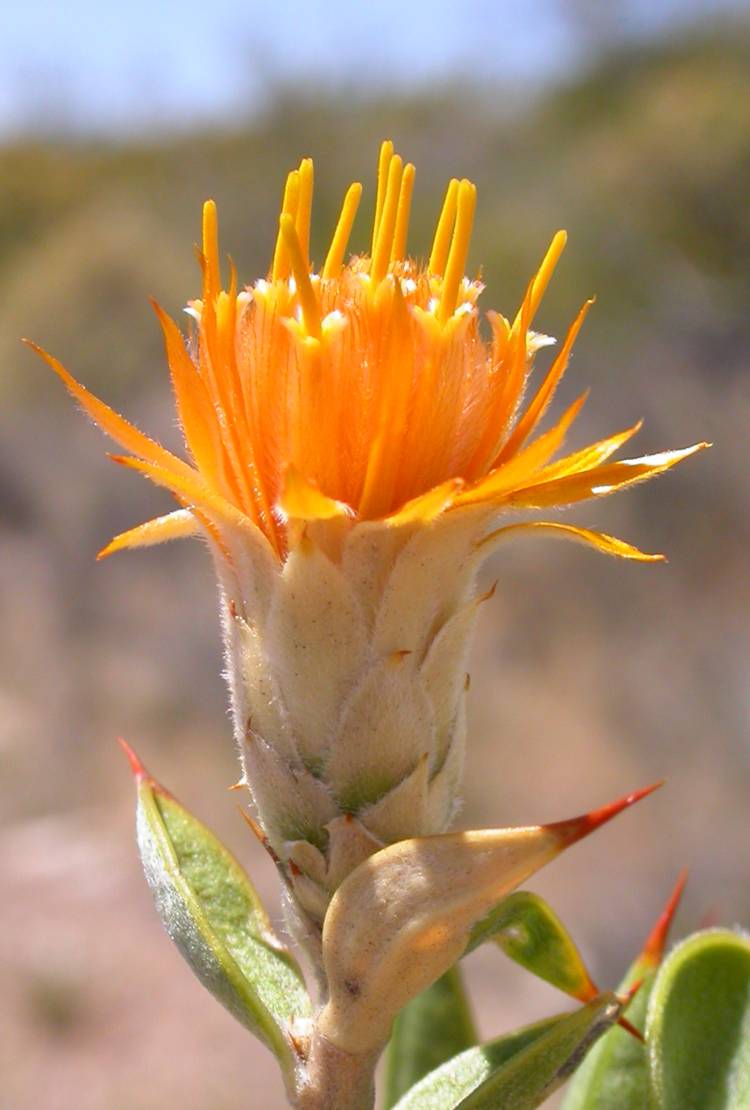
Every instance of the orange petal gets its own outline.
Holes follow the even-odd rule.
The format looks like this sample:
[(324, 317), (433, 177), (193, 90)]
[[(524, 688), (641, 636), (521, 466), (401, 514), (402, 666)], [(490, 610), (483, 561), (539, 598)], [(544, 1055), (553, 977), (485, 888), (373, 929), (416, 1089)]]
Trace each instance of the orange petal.
[(213, 481), (217, 479), (217, 450), (222, 453), (221, 435), (216, 412), (205, 385), (186, 348), (182, 335), (174, 320), (153, 300), (152, 305), (160, 322), (177, 405), (179, 419), (190, 451), (201, 473)]
[(604, 496), (660, 474), (695, 453), (710, 445), (701, 443), (684, 449), (608, 464), (550, 481), (543, 481), (514, 491), (504, 498), (504, 504), (534, 508), (567, 504), (594, 497)]
[(97, 559), (102, 559), (118, 551), (130, 548), (150, 546), (176, 539), (191, 536), (200, 532), (200, 528), (193, 513), (186, 509), (180, 509), (151, 520), (119, 534), (112, 539), (109, 544), (98, 553)]
[(426, 523), (434, 519), (456, 502), (458, 493), (461, 489), (463, 484), (460, 479), (452, 479), (408, 501), (396, 512), (385, 518), (387, 525), (399, 526), (409, 523)]
[(535, 396), (519, 420), (499, 454), (495, 465), (514, 455), (533, 431), (543, 416), (566, 370), (572, 348), (590, 307), (594, 303), (593, 299), (585, 302), (569, 329), (562, 347)]
[(652, 554), (644, 553), (634, 546), (607, 534), (571, 525), (554, 522), (535, 522), (512, 524), (495, 530), (481, 541), (479, 548), (494, 548), (496, 543), (517, 533), (538, 531), (585, 544), (611, 556), (641, 561), (664, 561), (665, 557), (660, 554)]
[(156, 484), (168, 489), (184, 502), (189, 503), (216, 515), (228, 522), (241, 527), (255, 527), (254, 523), (232, 504), (206, 486), (197, 471), (185, 466), (187, 473), (179, 472), (133, 457), (112, 455), (112, 459), (119, 464), (138, 471), (148, 477)]
[(543, 473), (544, 479), (548, 480), (591, 469), (604, 463), (638, 432), (642, 426), (642, 420), (627, 429), (589, 445), (582, 449), (562, 458), (545, 469)]
[(541, 435), (523, 450), (476, 483), (468, 487), (458, 500), (462, 504), (494, 499), (507, 492), (529, 481), (560, 448), (570, 428), (576, 419), (588, 396), (588, 392), (581, 395), (563, 414), (555, 426)]
[(181, 473), (192, 473), (189, 465), (145, 435), (74, 379), (59, 361), (35, 343), (26, 340), (27, 345), (43, 358), (62, 380), (70, 392), (96, 424), (120, 445), (139, 457)]
[(306, 478), (290, 463), (283, 476), (281, 492), (276, 506), (287, 518), (307, 521), (332, 519), (337, 517), (354, 516), (353, 510), (346, 504), (328, 497), (313, 483)]

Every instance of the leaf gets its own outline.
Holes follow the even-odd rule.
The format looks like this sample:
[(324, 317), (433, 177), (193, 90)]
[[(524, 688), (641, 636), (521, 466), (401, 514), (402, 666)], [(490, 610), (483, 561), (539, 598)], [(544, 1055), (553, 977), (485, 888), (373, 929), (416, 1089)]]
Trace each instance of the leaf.
[(653, 1104), (660, 1110), (746, 1110), (750, 1103), (750, 937), (726, 930), (716, 929), (694, 934), (676, 947), (663, 964), (653, 988), (647, 1014), (647, 1040)]
[(529, 1110), (540, 1105), (569, 1075), (591, 1044), (617, 1020), (622, 1004), (610, 993), (599, 996), (572, 1014), (557, 1015), (462, 1053), (431, 1073), (409, 1091), (397, 1104), (394, 1110)]
[(475, 1091), (459, 1103), (456, 1110), (533, 1110), (570, 1077), (591, 1047), (612, 1025), (620, 1015), (622, 1003), (613, 993), (605, 993), (594, 999), (566, 1018), (488, 1077)]
[(165, 929), (201, 982), (244, 1026), (265, 1042), (278, 1059), (288, 1085), (292, 1085), (296, 1058), (290, 1032), (291, 1022), (310, 1015), (310, 1002), (300, 970), (276, 936), (263, 905), (245, 872), (216, 837), (149, 776), (132, 751), (123, 744), (135, 771), (137, 790), (137, 838), (144, 871)]
[(536, 975), (580, 1001), (588, 1001), (598, 993), (572, 939), (563, 924), (548, 904), (539, 896), (530, 892), (520, 891), (504, 899), (472, 929), (466, 953), (488, 940), (494, 942), (512, 959)]
[[(562, 1110), (643, 1110), (649, 1104), (649, 1087), (646, 1049), (633, 1035), (619, 1028), (613, 1028), (596, 1044), (574, 1076), (563, 1102)], [(658, 968), (662, 960), (670, 926), (679, 903), (687, 874), (683, 872), (636, 960), (632, 964), (618, 990), (618, 994), (627, 995), (640, 983), (631, 1003), (627, 1007), (627, 1019), (642, 1033), (645, 1027), (646, 1011)]]
[(460, 1100), (477, 1088), (494, 1070), (504, 1065), (514, 1056), (541, 1038), (568, 1016), (561, 1014), (543, 1020), (464, 1051), (430, 1073), (408, 1091), (391, 1110), (453, 1110)]
[(458, 967), (454, 966), (433, 984), (409, 1003), (396, 1018), (386, 1058), (385, 1093), (385, 1107), (392, 1107), (402, 1095), (427, 1074), (455, 1055), (476, 1044), (477, 1036)]

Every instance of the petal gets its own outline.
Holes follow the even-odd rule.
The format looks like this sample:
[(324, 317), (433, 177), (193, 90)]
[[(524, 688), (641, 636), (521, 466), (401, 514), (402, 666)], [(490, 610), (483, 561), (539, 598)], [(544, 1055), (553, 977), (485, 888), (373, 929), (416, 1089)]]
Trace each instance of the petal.
[(332, 519), (338, 517), (353, 516), (354, 512), (351, 507), (344, 503), (328, 497), (312, 482), (303, 475), (293, 464), (288, 464), (283, 477), (281, 492), (277, 502), (277, 508), (285, 518), (308, 521)]
[(145, 435), (74, 379), (58, 360), (36, 344), (26, 341), (29, 346), (46, 361), (62, 380), (71, 394), (81, 405), (94, 422), (113, 439), (124, 448), (141, 458), (182, 473), (192, 473), (192, 468), (185, 462)]
[(217, 479), (217, 456), (222, 453), (221, 435), (216, 413), (204, 383), (185, 346), (184, 339), (176, 324), (156, 302), (152, 302), (161, 327), (180, 421), (189, 449), (200, 471), (216, 485)]
[(604, 463), (638, 432), (642, 426), (641, 420), (630, 427), (620, 432), (589, 445), (582, 449), (562, 458), (545, 469), (544, 474), (545, 480), (556, 478), (591, 469)]
[(487, 554), (502, 540), (516, 534), (524, 532), (538, 531), (585, 544), (612, 556), (640, 561), (665, 561), (665, 555), (644, 553), (634, 546), (610, 535), (572, 525), (555, 522), (524, 522), (502, 527), (489, 534), (480, 545), (480, 549)]
[(588, 393), (584, 393), (570, 406), (555, 425), (536, 439), (529, 446), (466, 490), (457, 500), (460, 505), (495, 499), (501, 495), (529, 481), (560, 448), (569, 430), (587, 399)]
[(185, 465), (185, 472), (175, 470), (133, 457), (112, 455), (113, 461), (142, 473), (148, 477), (156, 484), (168, 489), (184, 502), (194, 503), (198, 507), (216, 515), (228, 522), (243, 527), (255, 527), (254, 523), (232, 504), (206, 486), (198, 472)]
[(385, 518), (388, 525), (399, 526), (411, 523), (427, 523), (439, 516), (455, 502), (463, 484), (461, 479), (451, 479), (405, 503), (398, 511)]
[(528, 438), (543, 416), (554, 395), (567, 367), (571, 351), (589, 309), (593, 303), (593, 299), (585, 302), (569, 329), (562, 347), (535, 396), (519, 420), (499, 454), (494, 466), (513, 456)]
[(102, 559), (118, 551), (130, 548), (152, 546), (175, 539), (188, 537), (200, 533), (200, 526), (192, 512), (186, 509), (180, 509), (151, 520), (117, 535), (97, 554), (97, 559)]
[(660, 474), (709, 445), (704, 442), (685, 449), (607, 464), (552, 480), (542, 481), (514, 491), (502, 499), (508, 505), (536, 508), (566, 504), (594, 497), (604, 496)]

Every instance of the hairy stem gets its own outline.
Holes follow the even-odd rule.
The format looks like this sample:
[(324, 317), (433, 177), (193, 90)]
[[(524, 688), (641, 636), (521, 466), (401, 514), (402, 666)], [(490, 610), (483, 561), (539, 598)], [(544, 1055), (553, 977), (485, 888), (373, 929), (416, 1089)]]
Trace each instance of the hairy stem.
[(298, 1095), (296, 1105), (299, 1110), (373, 1110), (375, 1099), (374, 1072), (380, 1053), (380, 1049), (365, 1055), (352, 1055), (339, 1048), (319, 1032), (313, 1031), (304, 1079)]

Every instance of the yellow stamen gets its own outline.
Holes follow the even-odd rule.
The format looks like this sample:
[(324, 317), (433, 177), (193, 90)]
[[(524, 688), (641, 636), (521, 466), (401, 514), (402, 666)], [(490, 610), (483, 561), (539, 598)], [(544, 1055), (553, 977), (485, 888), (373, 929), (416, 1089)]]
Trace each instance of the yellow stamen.
[(372, 253), (374, 254), (379, 228), (380, 221), (385, 200), (390, 164), (393, 157), (394, 149), (392, 141), (388, 140), (383, 142), (381, 146), (379, 156), (377, 192), (375, 214), (373, 224)]
[(438, 275), (442, 275), (447, 261), (451, 238), (455, 222), (458, 192), (460, 183), (458, 179), (453, 178), (449, 183), (434, 238), (432, 251), (429, 262), (429, 272)]
[[(286, 214), (296, 221), (300, 189), (300, 175), (298, 170), (294, 170), (288, 175), (285, 187), (282, 205), (282, 215)], [(290, 264), (286, 251), (284, 238), (279, 229), (276, 243), (272, 271), (272, 281), (284, 280), (289, 276)]]
[(299, 176), (300, 184), (298, 206), (295, 221), (297, 234), (305, 262), (309, 263), (309, 247), (312, 201), (313, 196), (314, 174), (312, 158), (302, 159), (299, 169)]
[(206, 287), (204, 295), (208, 298), (216, 297), (220, 287), (220, 271), (218, 241), (218, 224), (216, 203), (212, 200), (207, 200), (203, 207), (203, 223), (202, 227), (203, 253), (205, 264), (205, 275)]
[(302, 311), (304, 326), (309, 335), (319, 339), (321, 322), (320, 310), (315, 292), (313, 288), (306, 262), (304, 258), (293, 218), (287, 213), (283, 213), (280, 218), (280, 232), (296, 284), (297, 294)]
[(349, 239), (362, 194), (362, 183), (353, 183), (349, 188), (344, 199), (340, 215), (323, 270), (323, 278), (331, 280), (339, 277)]
[(229, 349), (228, 353), (231, 358), (232, 346), (230, 345), (234, 338), (234, 320), (236, 313), (236, 297), (230, 297), (228, 293), (222, 291), (218, 296), (216, 307), (216, 316), (217, 328), (219, 335), (230, 339)]
[(467, 180), (462, 180), (458, 191), (456, 220), (437, 315), (440, 322), (445, 323), (453, 314), (457, 306), (460, 284), (465, 271), (476, 203), (476, 187)]
[[(579, 398), (544, 433), (537, 432), (562, 377), (588, 305), (582, 309), (530, 400), (524, 401), (536, 351), (545, 342), (528, 331), (567, 240), (562, 230), (555, 235), (512, 323), (491, 313), (492, 341), (482, 338), (475, 306), (482, 286), (465, 275), (476, 200), (474, 184), (453, 179), (446, 190), (427, 267), (405, 256), (415, 175), (386, 141), (381, 148), (372, 253), (344, 263), (362, 192), (359, 182), (347, 189), (320, 278), (311, 272), (309, 250), (314, 167), (307, 157), (287, 176), (270, 278), (238, 294), (237, 274), (230, 260), (226, 287), (222, 279), (215, 203), (204, 204), (201, 250), (202, 295), (188, 304), (196, 325), (188, 342), (158, 307), (188, 459), (176, 457), (145, 436), (74, 381), (58, 361), (45, 356), (87, 413), (134, 457), (122, 461), (171, 491), (180, 505), (178, 512), (122, 534), (107, 551), (191, 534), (197, 524), (230, 562), (243, 533), (262, 531), (281, 560), (299, 540), (299, 520), (340, 520), (319, 532), (327, 554), (337, 558), (348, 522), (386, 520), (396, 527), (474, 506), (535, 508), (598, 497), (662, 472), (697, 449), (616, 463), (607, 461), (633, 435), (634, 427), (554, 461), (585, 398)], [(626, 546), (581, 529), (544, 524), (540, 530), (579, 539), (624, 557), (643, 557)], [(290, 523), (278, 514), (280, 498)]]
[(415, 175), (415, 166), (409, 162), (404, 168), (399, 194), (395, 227), (391, 255), (391, 262), (406, 258), (406, 247), (410, 215), (410, 211)]
[(360, 513), (375, 516), (386, 511), (392, 495), (399, 460), (387, 451), (392, 440), (405, 433), (408, 419), (408, 400), (411, 387), (410, 373), (393, 372), (394, 367), (405, 369), (408, 365), (406, 353), (410, 339), (408, 312), (399, 281), (379, 287), (374, 308), (390, 323), (384, 365), (392, 367), (392, 372), (384, 375), (379, 403), (379, 411), (374, 440), (369, 454), (360, 501)]
[[(559, 230), (554, 236), (531, 286), (526, 327), (530, 326), (561, 255), (567, 242), (567, 233), (563, 230)], [(521, 323), (521, 311), (519, 310), (513, 325), (513, 332), (516, 333)]]
[(377, 239), (373, 252), (370, 271), (373, 290), (386, 275), (391, 254), (402, 175), (402, 159), (396, 154), (390, 161), (384, 202), (378, 227)]

